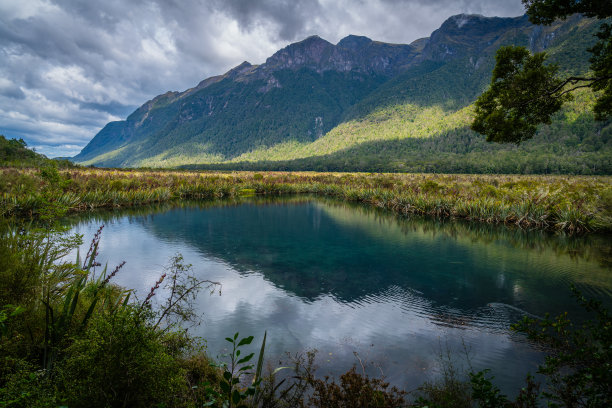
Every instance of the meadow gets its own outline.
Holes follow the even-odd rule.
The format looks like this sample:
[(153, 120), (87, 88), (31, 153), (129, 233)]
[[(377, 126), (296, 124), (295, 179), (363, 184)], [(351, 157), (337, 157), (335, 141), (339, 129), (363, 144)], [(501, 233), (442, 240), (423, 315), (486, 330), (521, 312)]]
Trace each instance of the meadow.
[(51, 207), (59, 211), (83, 211), (98, 208), (126, 207), (188, 199), (226, 198), (253, 194), (264, 195), (314, 194), (363, 203), (405, 215), (415, 214), (447, 218), (457, 218), (481, 222), (511, 224), (526, 228), (548, 229), (567, 232), (612, 231), (612, 178), (608, 176), (494, 175), (358, 173), (272, 172), (205, 172), (74, 168), (61, 170), (48, 165), (40, 170), (7, 168), (0, 169), (0, 216), (11, 216), (44, 218)]

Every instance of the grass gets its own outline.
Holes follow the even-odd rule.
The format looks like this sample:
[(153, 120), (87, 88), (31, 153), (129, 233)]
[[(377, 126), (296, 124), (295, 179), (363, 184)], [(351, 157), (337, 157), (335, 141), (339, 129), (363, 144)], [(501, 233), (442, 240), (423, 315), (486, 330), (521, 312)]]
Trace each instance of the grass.
[[(139, 213), (145, 204), (188, 205), (192, 199), (211, 206), (218, 197), (224, 205), (232, 205), (245, 196), (257, 195), (263, 201), (278, 195), (290, 195), (300, 201), (305, 193), (365, 204), (364, 211), (382, 211), (404, 215), (421, 214), (443, 219), (460, 218), (467, 222), (442, 224), (440, 231), (451, 234), (458, 229), (475, 229), (470, 236), (488, 240), (494, 223), (512, 224), (522, 228), (549, 229), (571, 232), (612, 231), (612, 181), (611, 177), (439, 175), (421, 174), (194, 172), (73, 168), (62, 170), (46, 165), (40, 169), (0, 168), (0, 354), (7, 358), (0, 359), (0, 407), (95, 406), (219, 406), (230, 401), (251, 400), (246, 388), (236, 382), (238, 398), (230, 385), (234, 382), (233, 370), (228, 377), (214, 366), (198, 343), (181, 329), (179, 322), (190, 318), (187, 308), (177, 308), (172, 296), (182, 299), (204, 281), (193, 281), (189, 267), (178, 258), (156, 283), (144, 301), (136, 299), (129, 290), (113, 284), (112, 279), (122, 268), (95, 270), (100, 233), (95, 236), (87, 255), (73, 263), (63, 257), (79, 246), (80, 237), (65, 237), (62, 229), (37, 229), (27, 222), (29, 218), (52, 222), (67, 212), (97, 214), (90, 209), (121, 208)], [(531, 380), (514, 402), (508, 400), (483, 372), (470, 374), (470, 382), (450, 375), (441, 383), (424, 384), (415, 396), (395, 389), (382, 381), (358, 374), (354, 368), (337, 379), (317, 379), (308, 367), (300, 372), (296, 361), (294, 383), (287, 383), (271, 374), (261, 385), (261, 401), (251, 406), (303, 406), (324, 407), (367, 406), (479, 406), (536, 407), (540, 393)], [(573, 360), (590, 363), (582, 370), (580, 387), (568, 389), (593, 401), (609, 401), (609, 392), (601, 384), (609, 383), (609, 371), (602, 362), (609, 361), (606, 328), (610, 327), (607, 312), (600, 312), (600, 323), (568, 355)], [(566, 368), (555, 360), (547, 360), (551, 384), (564, 392), (572, 378), (557, 376)], [(148, 302), (162, 284), (172, 288), (170, 299), (157, 310)], [(543, 329), (557, 330), (559, 323), (546, 320)], [(550, 340), (538, 325), (536, 333), (541, 342)], [(172, 312), (178, 322), (159, 325)], [(604, 356), (598, 360), (584, 360), (591, 355)], [(521, 244), (525, 234), (519, 234), (515, 244)], [(519, 228), (505, 228), (510, 236)], [(554, 400), (560, 393), (543, 396)], [(588, 338), (604, 339), (590, 344)], [(596, 303), (587, 305), (597, 311)]]
[(251, 195), (270, 195), (311, 194), (334, 197), (343, 200), (363, 203), (404, 215), (418, 214), (443, 218), (455, 218), (481, 222), (511, 224), (526, 228), (546, 229), (569, 232), (612, 231), (612, 178), (608, 176), (553, 176), (417, 174), (278, 172), (201, 172), (145, 170), (87, 169), (47, 170), (5, 168), (0, 170), (0, 216), (45, 217), (49, 206), (73, 212), (102, 208), (128, 207), (181, 200), (203, 200)]

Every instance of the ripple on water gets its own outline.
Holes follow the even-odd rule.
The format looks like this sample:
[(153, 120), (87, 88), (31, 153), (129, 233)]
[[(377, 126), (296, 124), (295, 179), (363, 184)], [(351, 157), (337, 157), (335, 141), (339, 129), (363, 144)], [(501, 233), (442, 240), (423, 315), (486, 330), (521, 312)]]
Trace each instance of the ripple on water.
[[(566, 238), (493, 227), (479, 228), (472, 224), (446, 223), (413, 218), (403, 219), (353, 206), (317, 200), (289, 205), (238, 205), (229, 207), (187, 208), (180, 211), (161, 211), (153, 217), (141, 216), (125, 217), (115, 212), (105, 229), (100, 248), (102, 262), (112, 265), (128, 261), (115, 283), (147, 292), (171, 256), (180, 251), (199, 274), (223, 283), (222, 296), (201, 295), (197, 301), (205, 322), (192, 332), (207, 338), (213, 354), (226, 347), (223, 338), (236, 332), (260, 338), (267, 329), (269, 355), (281, 355), (284, 351), (299, 352), (312, 346), (325, 351), (325, 362), (341, 371), (357, 363), (353, 351), (370, 360), (379, 362), (389, 381), (412, 390), (437, 369), (440, 352), (449, 346), (459, 357), (466, 346), (475, 369), (491, 368), (502, 389), (514, 389), (523, 382), (525, 371), (533, 372), (542, 355), (523, 338), (507, 329), (524, 315), (539, 316), (548, 310), (554, 314), (577, 306), (568, 296), (571, 282), (587, 296), (612, 300), (612, 270), (593, 260), (568, 254)], [(75, 229), (85, 234), (85, 247), (100, 223), (100, 218), (79, 224)], [(590, 243), (572, 239), (573, 243), (587, 254)]]

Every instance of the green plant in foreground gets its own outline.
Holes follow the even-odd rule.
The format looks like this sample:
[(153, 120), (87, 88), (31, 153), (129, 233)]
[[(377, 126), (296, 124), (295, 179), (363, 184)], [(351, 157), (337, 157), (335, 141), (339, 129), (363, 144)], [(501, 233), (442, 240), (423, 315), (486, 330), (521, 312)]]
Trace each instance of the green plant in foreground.
[(0, 339), (8, 334), (8, 328), (6, 322), (10, 319), (22, 314), (26, 310), (20, 306), (8, 305), (4, 305), (0, 311)]
[[(238, 340), (240, 334), (236, 332), (233, 337), (227, 337), (225, 340), (232, 344), (232, 351), (227, 355), (230, 359), (229, 363), (221, 363), (219, 366), (224, 369), (223, 375), (219, 385), (221, 393), (216, 392), (209, 384), (205, 384), (210, 400), (203, 406), (213, 406), (220, 402), (223, 408), (257, 406), (257, 396), (260, 392), (260, 387), (262, 380), (262, 371), (267, 333), (265, 332), (256, 366), (250, 363), (256, 353), (251, 353), (245, 356), (241, 357), (242, 351), (241, 347), (251, 344), (254, 338), (252, 335)], [(245, 387), (241, 385), (243, 377), (253, 375), (252, 384)], [(251, 372), (255, 367), (255, 373)], [(246, 404), (250, 400), (252, 404)]]
[[(198, 341), (177, 328), (173, 322), (190, 316), (189, 300), (202, 282), (193, 280), (188, 267), (182, 264), (178, 255), (167, 272), (170, 296), (160, 310), (144, 307), (129, 297), (131, 292), (113, 284), (112, 280), (123, 264), (108, 272), (96, 260), (101, 229), (96, 235), (86, 256), (71, 263), (64, 258), (81, 243), (81, 237), (66, 237), (62, 232), (4, 226), (0, 231), (0, 357), (0, 407), (28, 408), (35, 407), (109, 407), (119, 406), (142, 407), (162, 406), (171, 407), (193, 407), (199, 394), (191, 390), (192, 379), (217, 381), (217, 373), (209, 368), (208, 359), (201, 351)], [(207, 363), (196, 363), (197, 358)]]
[(493, 378), (487, 378), (486, 375), (490, 370), (486, 369), (476, 373), (469, 372), (471, 388), (472, 386), (472, 398), (478, 402), (480, 408), (494, 408), (506, 406), (509, 402), (506, 396), (502, 394), (498, 387), (492, 383)]
[[(103, 290), (109, 282), (123, 266), (125, 262), (118, 265), (112, 273), (108, 274), (106, 266), (98, 278), (94, 277), (96, 267), (101, 265), (96, 261), (103, 225), (102, 225), (92, 239), (89, 250), (82, 265), (78, 254), (76, 264), (67, 264), (56, 272), (60, 276), (54, 277), (53, 282), (63, 282), (61, 290), (53, 283), (44, 286), (42, 303), (45, 308), (45, 331), (43, 349), (43, 367), (48, 370), (52, 368), (63, 341), (70, 334), (74, 335), (84, 331), (98, 304), (103, 302)], [(111, 314), (116, 312), (119, 307), (124, 307), (129, 303), (130, 292), (122, 290), (115, 294), (111, 307), (107, 309)], [(81, 313), (79, 316), (79, 304)]]
[(550, 407), (603, 407), (612, 406), (612, 316), (600, 301), (586, 299), (572, 284), (573, 295), (584, 309), (595, 314), (595, 319), (586, 321), (582, 326), (575, 325), (565, 313), (553, 319), (547, 314), (542, 321), (526, 317), (511, 328), (516, 331), (526, 333), (528, 338), (548, 348), (548, 352), (544, 364), (540, 366), (538, 372), (546, 376), (547, 387), (543, 393), (544, 397), (548, 399)]

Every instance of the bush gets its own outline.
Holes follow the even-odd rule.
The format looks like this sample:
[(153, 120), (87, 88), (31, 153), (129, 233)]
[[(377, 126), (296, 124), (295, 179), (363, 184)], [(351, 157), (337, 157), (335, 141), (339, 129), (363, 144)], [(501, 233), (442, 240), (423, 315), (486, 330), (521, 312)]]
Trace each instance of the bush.
[(131, 306), (109, 316), (98, 316), (91, 321), (84, 335), (74, 340), (73, 344), (65, 350), (65, 358), (58, 366), (58, 382), (69, 406), (105, 407), (112, 406), (147, 407), (162, 403), (168, 406), (178, 406), (182, 395), (187, 393), (186, 370), (179, 364), (183, 352), (189, 349), (190, 341), (184, 335), (154, 330), (150, 322), (150, 313), (144, 310)]
[(359, 408), (357, 407), (370, 408), (397, 407), (405, 404), (404, 396), (407, 393), (399, 390), (395, 387), (389, 388), (389, 384), (380, 379), (373, 378), (357, 373), (354, 366), (352, 369), (340, 376), (340, 383), (338, 384), (333, 380), (330, 381), (329, 377), (325, 377), (325, 380), (315, 379), (311, 379), (311, 384), (314, 390), (313, 394), (309, 400), (309, 406), (325, 408)]
[(544, 363), (537, 371), (546, 377), (546, 386), (543, 396), (549, 400), (549, 406), (564, 406), (607, 407), (612, 406), (612, 317), (609, 311), (603, 307), (600, 301), (588, 300), (572, 285), (573, 295), (585, 310), (594, 314), (596, 319), (586, 321), (583, 325), (579, 326), (572, 322), (566, 313), (551, 319), (548, 314), (542, 321), (525, 317), (522, 321), (513, 326), (514, 330), (528, 334), (528, 338), (549, 349)]

